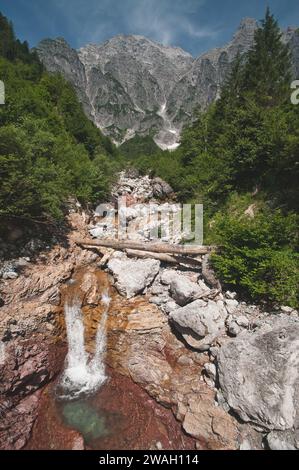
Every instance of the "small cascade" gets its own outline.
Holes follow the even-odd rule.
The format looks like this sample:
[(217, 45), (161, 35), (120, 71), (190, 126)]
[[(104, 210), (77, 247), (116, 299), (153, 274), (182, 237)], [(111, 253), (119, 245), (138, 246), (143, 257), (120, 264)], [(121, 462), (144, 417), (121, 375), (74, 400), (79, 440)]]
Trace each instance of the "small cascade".
[(5, 355), (6, 357), (5, 350), (5, 345), (1, 340), (0, 343), (0, 365), (3, 365), (5, 362)]
[(62, 376), (59, 386), (59, 397), (63, 399), (75, 399), (83, 395), (92, 393), (98, 389), (106, 380), (104, 359), (105, 357), (107, 342), (107, 321), (110, 302), (111, 300), (107, 290), (102, 296), (102, 303), (106, 306), (98, 326), (96, 337), (96, 346), (94, 356), (90, 357), (85, 348), (83, 316), (81, 309), (81, 299), (77, 296), (66, 300), (64, 308), (68, 343), (68, 352), (66, 362), (66, 368)]

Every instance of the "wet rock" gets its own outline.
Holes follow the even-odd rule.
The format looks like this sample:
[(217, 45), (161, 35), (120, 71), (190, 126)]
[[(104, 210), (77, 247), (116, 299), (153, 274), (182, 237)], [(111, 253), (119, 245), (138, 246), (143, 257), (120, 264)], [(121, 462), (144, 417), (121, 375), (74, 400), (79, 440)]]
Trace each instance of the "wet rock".
[(230, 406), (240, 417), (244, 422), (252, 422), (268, 430), (286, 430), (299, 427), (299, 376), (298, 372), (299, 356), (299, 320), (285, 315), (273, 315), (268, 317), (260, 327), (253, 332), (245, 331), (241, 332), (237, 339), (228, 341), (222, 347), (218, 356), (218, 370), (221, 389), (226, 400)]
[(41, 387), (50, 381), (61, 369), (65, 355), (65, 347), (60, 344), (52, 345), (41, 336), (37, 336), (31, 340), (17, 340), (9, 342), (6, 346), (5, 363), (0, 365), (0, 412), (1, 416), (0, 425), (0, 449), (13, 450), (18, 450), (23, 448), (26, 444), (28, 440), (38, 412), (38, 405), (41, 392)]
[(145, 288), (151, 284), (158, 273), (160, 266), (160, 261), (148, 259), (142, 260), (129, 260), (125, 255), (121, 254), (115, 256), (109, 260), (108, 267), (112, 273), (116, 281), (115, 285), (120, 294), (126, 296), (127, 298), (131, 298), (142, 292)]
[(217, 337), (225, 332), (225, 321), (227, 314), (222, 301), (217, 302), (209, 300), (207, 303), (202, 300), (197, 300), (184, 307), (178, 309), (170, 313), (170, 318), (176, 329), (180, 332), (187, 343), (194, 348), (203, 351), (208, 350)]
[(100, 287), (99, 285), (97, 276), (94, 271), (90, 270), (88, 270), (84, 273), (80, 286), (80, 288), (84, 294), (84, 297), (82, 305), (84, 306), (87, 305), (96, 305), (99, 303), (101, 294), (100, 293)]

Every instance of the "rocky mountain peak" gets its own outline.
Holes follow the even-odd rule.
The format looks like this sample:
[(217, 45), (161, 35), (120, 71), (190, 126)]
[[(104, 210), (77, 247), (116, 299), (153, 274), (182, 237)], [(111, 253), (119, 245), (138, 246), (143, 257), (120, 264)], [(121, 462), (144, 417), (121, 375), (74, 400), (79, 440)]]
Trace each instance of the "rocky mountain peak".
[[(141, 35), (118, 35), (101, 44), (89, 44), (77, 50), (71, 48), (63, 38), (43, 40), (37, 47), (37, 51), (43, 63), (49, 71), (62, 73), (74, 86), (87, 114), (103, 132), (111, 137), (119, 145), (135, 135), (145, 135), (152, 134), (157, 144), (164, 149), (172, 149), (177, 148), (182, 127), (191, 119), (196, 109), (204, 109), (219, 95), (222, 84), (230, 70), (232, 62), (238, 53), (243, 53), (249, 50), (254, 40), (254, 34), (258, 25), (254, 18), (243, 18), (231, 41), (223, 47), (218, 47), (195, 58), (180, 48), (163, 45)], [(293, 54), (294, 76), (299, 75), (299, 34), (297, 28), (289, 28), (283, 35), (283, 40), (290, 45)]]

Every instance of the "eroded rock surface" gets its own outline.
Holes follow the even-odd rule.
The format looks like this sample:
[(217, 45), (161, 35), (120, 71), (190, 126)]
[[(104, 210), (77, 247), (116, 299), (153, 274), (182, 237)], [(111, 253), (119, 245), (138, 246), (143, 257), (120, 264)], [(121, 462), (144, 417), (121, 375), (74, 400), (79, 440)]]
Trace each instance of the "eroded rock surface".
[(109, 260), (108, 267), (116, 279), (116, 288), (120, 293), (128, 298), (131, 298), (142, 292), (145, 288), (151, 284), (158, 273), (160, 266), (160, 262), (156, 260), (133, 260), (129, 259), (122, 253), (118, 253)]
[(177, 309), (170, 313), (170, 318), (176, 328), (190, 346), (201, 351), (208, 350), (213, 343), (219, 336), (225, 332), (225, 322), (227, 314), (222, 301), (210, 301), (206, 302), (202, 300), (197, 300), (184, 307)]
[(252, 422), (266, 429), (279, 431), (299, 429), (299, 319), (283, 315), (269, 317), (256, 331), (250, 332), (244, 331), (237, 338), (226, 343), (220, 350), (218, 358), (218, 368), (220, 385), (224, 396), (231, 408), (246, 422)]

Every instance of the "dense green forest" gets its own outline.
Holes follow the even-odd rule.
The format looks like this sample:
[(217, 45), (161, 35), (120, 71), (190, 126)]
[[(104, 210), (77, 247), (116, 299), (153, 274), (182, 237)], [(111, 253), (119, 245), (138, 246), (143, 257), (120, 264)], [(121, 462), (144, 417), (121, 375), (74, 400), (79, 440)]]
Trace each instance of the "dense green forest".
[(64, 203), (69, 196), (76, 196), (80, 202), (97, 202), (104, 199), (107, 195), (117, 159), (117, 152), (108, 138), (104, 137), (91, 121), (87, 119), (72, 87), (61, 76), (47, 73), (44, 69), (35, 53), (30, 51), (26, 42), (22, 43), (16, 39), (12, 25), (0, 13), (0, 79), (5, 83), (5, 105), (0, 107), (0, 218), (15, 217), (31, 218), (35, 220), (62, 219)]
[(238, 288), (251, 299), (285, 303), (293, 306), (298, 305), (298, 245), (299, 117), (299, 107), (290, 103), (291, 65), (289, 48), (282, 43), (280, 28), (268, 9), (266, 15), (255, 35), (254, 47), (246, 54), (235, 59), (230, 76), (222, 89), (221, 98), (205, 112), (199, 114), (195, 123), (184, 131), (179, 149), (175, 152), (158, 152), (150, 157), (144, 155), (133, 162), (143, 172), (151, 171), (167, 180), (179, 194), (181, 200), (203, 203), (205, 214), (205, 243), (218, 243), (222, 248), (221, 253), (214, 256), (214, 266), (227, 287)]

